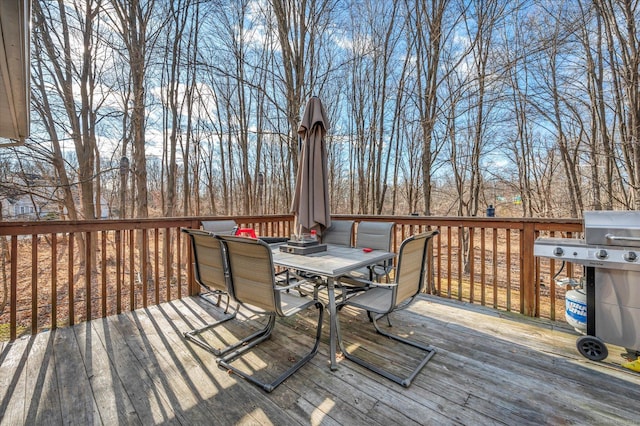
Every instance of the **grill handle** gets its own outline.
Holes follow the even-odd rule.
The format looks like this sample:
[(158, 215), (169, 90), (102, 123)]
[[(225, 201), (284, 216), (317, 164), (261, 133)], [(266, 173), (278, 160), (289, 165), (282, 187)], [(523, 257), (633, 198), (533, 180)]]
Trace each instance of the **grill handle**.
[(614, 241), (627, 241), (640, 242), (640, 237), (633, 237), (617, 236), (613, 234), (606, 234), (605, 237), (607, 240)]

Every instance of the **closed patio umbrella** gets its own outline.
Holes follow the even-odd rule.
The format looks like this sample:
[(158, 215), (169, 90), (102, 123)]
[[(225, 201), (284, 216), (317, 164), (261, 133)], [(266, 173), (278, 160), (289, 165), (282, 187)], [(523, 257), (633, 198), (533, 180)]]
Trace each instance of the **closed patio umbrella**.
[(318, 97), (314, 96), (310, 98), (306, 105), (298, 131), (301, 142), (301, 149), (298, 166), (294, 196), (292, 206), (292, 212), (296, 215), (295, 232), (308, 232), (313, 229), (320, 233), (331, 225), (328, 183), (328, 173), (326, 145), (324, 138), (328, 127), (328, 121), (322, 103)]

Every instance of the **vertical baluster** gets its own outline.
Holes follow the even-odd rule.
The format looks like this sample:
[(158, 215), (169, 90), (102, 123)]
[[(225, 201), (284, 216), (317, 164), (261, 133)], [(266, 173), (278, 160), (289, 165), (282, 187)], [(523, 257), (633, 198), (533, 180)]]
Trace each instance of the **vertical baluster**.
[(69, 325), (75, 325), (75, 315), (74, 274), (74, 233), (69, 233), (68, 236), (68, 304), (69, 302), (68, 311), (68, 321)]
[(155, 249), (154, 258), (154, 287), (155, 303), (157, 306), (160, 302), (159, 272), (159, 256), (160, 252), (159, 247), (159, 236), (160, 228), (154, 228), (154, 251)]
[(85, 232), (85, 273), (86, 315), (86, 320), (89, 321), (92, 319), (92, 285), (91, 281), (92, 277), (92, 266), (91, 259), (93, 258), (92, 253), (92, 232)]
[(102, 231), (101, 234), (101, 272), (100, 270), (102, 289), (101, 293), (102, 311), (102, 318), (107, 316), (107, 256), (107, 231)]
[(493, 243), (492, 250), (493, 248), (492, 264), (493, 298), (493, 307), (494, 309), (498, 307), (498, 265), (498, 246), (499, 232), (497, 228), (492, 228)]
[(38, 280), (38, 235), (34, 233), (31, 237), (32, 254), (31, 259), (31, 299), (32, 304), (31, 309), (31, 334), (34, 335), (38, 332), (38, 290), (37, 286)]
[(123, 247), (122, 230), (116, 230), (115, 233), (116, 257), (116, 313), (119, 314), (122, 312), (122, 292), (121, 292), (123, 280), (123, 268), (124, 264)]
[(57, 292), (57, 234), (52, 232), (51, 237), (51, 304), (51, 327), (54, 331), (57, 327), (57, 297), (58, 299)]

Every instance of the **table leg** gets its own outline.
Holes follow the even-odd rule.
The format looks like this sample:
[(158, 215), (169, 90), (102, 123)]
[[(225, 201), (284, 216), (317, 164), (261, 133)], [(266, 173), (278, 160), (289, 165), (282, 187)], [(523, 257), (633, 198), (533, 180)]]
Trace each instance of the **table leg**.
[(337, 329), (337, 317), (335, 296), (334, 289), (334, 278), (329, 278), (327, 283), (328, 297), (328, 304), (330, 324), (330, 367), (332, 371), (337, 370), (336, 359), (336, 355), (337, 347), (336, 349)]

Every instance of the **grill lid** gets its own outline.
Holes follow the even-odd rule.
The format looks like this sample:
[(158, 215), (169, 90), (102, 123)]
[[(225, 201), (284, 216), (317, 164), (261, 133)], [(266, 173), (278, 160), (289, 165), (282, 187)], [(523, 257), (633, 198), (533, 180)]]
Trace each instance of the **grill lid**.
[(593, 245), (604, 245), (630, 247), (640, 247), (640, 211), (584, 211), (584, 233), (586, 244)]

